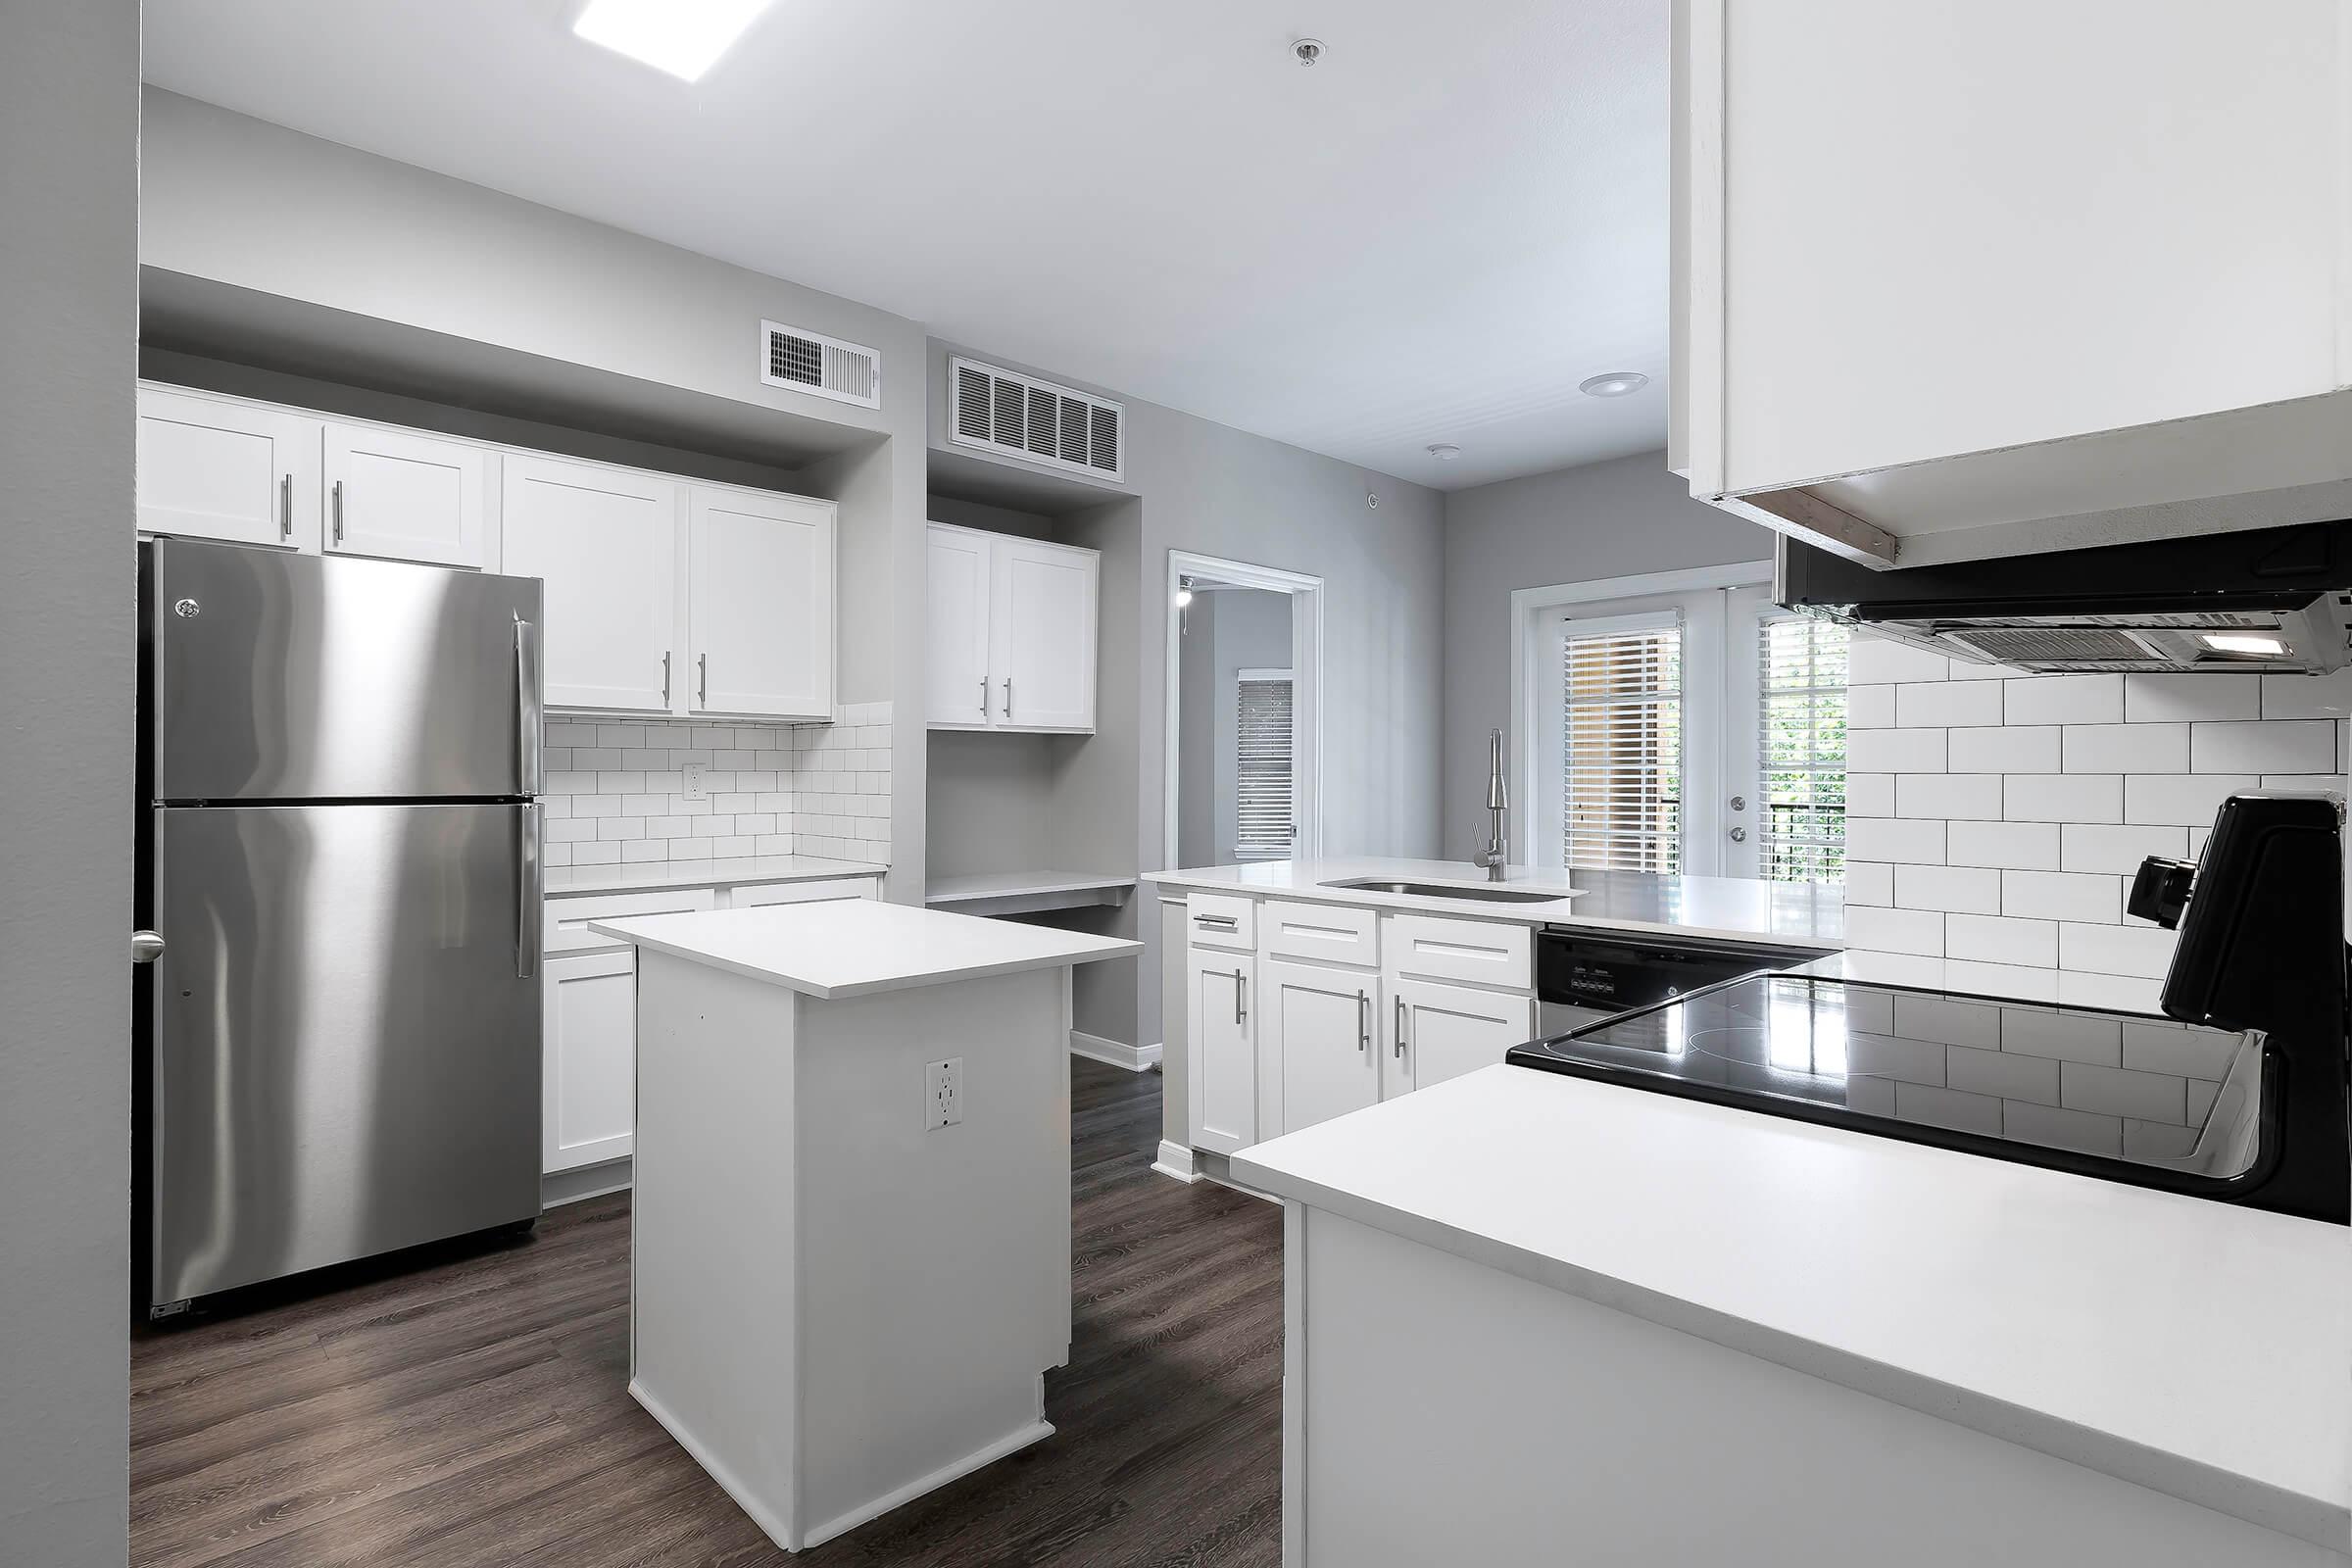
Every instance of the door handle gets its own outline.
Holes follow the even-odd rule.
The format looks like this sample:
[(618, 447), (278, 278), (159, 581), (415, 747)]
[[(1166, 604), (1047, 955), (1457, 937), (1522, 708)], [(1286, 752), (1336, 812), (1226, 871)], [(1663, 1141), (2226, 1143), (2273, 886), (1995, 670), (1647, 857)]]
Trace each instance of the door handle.
[(537, 914), (542, 903), (541, 808), (535, 803), (523, 806), (517, 829), (517, 891), (515, 940), (515, 972), (518, 978), (528, 978), (536, 974), (541, 938)]
[(514, 623), (515, 672), (517, 685), (516, 719), (519, 793), (536, 796), (542, 788), (544, 732), (541, 720), (540, 671), (538, 630), (535, 623), (516, 616)]
[(137, 930), (132, 933), (130, 943), (132, 963), (141, 965), (154, 963), (163, 954), (167, 945), (165, 939), (159, 934), (150, 930)]
[(1394, 999), (1394, 1055), (1398, 1059), (1403, 1058), (1405, 1047), (1405, 1004), (1400, 995)]
[(1371, 1023), (1371, 1005), (1369, 994), (1359, 990), (1358, 996), (1359, 1007), (1359, 1054), (1368, 1054), (1370, 1046)]
[(333, 482), (331, 491), (332, 503), (332, 540), (338, 544), (344, 541), (345, 532), (344, 481), (339, 479)]
[(1238, 967), (1233, 973), (1236, 988), (1235, 995), (1235, 1023), (1239, 1025), (1245, 1022), (1247, 1017), (1245, 999), (1246, 975), (1244, 970)]
[(292, 473), (282, 474), (279, 489), (279, 514), (281, 539), (290, 538), (292, 530)]

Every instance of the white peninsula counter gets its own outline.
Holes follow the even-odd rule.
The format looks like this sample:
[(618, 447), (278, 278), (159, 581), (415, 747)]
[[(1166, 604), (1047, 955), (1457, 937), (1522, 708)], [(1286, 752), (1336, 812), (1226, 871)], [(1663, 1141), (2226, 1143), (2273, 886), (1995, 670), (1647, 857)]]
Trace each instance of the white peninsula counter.
[(1070, 1331), (1069, 1043), (1072, 965), (1138, 953), (1139, 943), (864, 901), (843, 901), (598, 921), (593, 929), (637, 947), (638, 1031), (630, 1392), (773, 1539), (789, 1551), (814, 1545), (1053, 1432), (1043, 1412), (1043, 1372), (1067, 1362)]
[(1233, 1156), (1236, 1177), (1286, 1201), (1285, 1563), (1289, 1566), (1656, 1564), (1690, 1568), (1965, 1568), (1995, 1563), (2031, 1568), (2344, 1568), (2352, 1559), (2352, 1234), (2346, 1228), (1502, 1064), (1256, 1146)]

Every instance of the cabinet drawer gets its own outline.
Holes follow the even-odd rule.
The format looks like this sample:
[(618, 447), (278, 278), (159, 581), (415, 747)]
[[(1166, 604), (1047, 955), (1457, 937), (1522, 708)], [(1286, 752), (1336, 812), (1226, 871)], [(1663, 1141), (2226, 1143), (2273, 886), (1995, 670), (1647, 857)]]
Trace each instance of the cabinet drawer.
[(549, 956), (617, 948), (626, 946), (586, 928), (590, 921), (642, 915), (708, 910), (715, 907), (713, 889), (702, 888), (551, 897), (544, 902), (544, 952)]
[(736, 886), (726, 891), (724, 908), (741, 908), (804, 903), (875, 898), (879, 880), (872, 877), (852, 877), (811, 881)]
[(1188, 897), (1188, 927), (1191, 945), (1248, 952), (1255, 951), (1256, 902), (1250, 898), (1194, 890)]
[(1393, 973), (1524, 991), (1532, 989), (1532, 928), (1524, 925), (1400, 913), (1387, 916), (1387, 968)]
[(1377, 911), (1368, 907), (1268, 900), (1257, 912), (1258, 951), (1265, 956), (1371, 967), (1379, 965)]

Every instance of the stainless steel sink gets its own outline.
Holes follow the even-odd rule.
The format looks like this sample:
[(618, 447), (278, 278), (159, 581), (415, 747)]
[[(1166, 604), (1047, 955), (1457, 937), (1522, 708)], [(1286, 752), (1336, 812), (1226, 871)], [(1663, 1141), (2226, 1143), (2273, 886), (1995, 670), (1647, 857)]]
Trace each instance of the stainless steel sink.
[(1551, 903), (1570, 896), (1561, 892), (1534, 892), (1497, 887), (1465, 886), (1370, 878), (1326, 881), (1320, 886), (1341, 890), (1377, 892), (1389, 894), (1444, 898), (1492, 903)]

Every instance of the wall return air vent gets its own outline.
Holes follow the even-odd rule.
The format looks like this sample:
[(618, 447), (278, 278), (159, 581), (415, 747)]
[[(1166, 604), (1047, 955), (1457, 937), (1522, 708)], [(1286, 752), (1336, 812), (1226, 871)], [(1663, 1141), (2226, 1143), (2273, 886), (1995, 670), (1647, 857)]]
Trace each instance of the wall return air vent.
[(760, 322), (760, 382), (872, 409), (880, 407), (880, 357), (875, 349), (771, 321)]
[(1030, 463), (1123, 483), (1123, 406), (1115, 402), (960, 357), (951, 360), (952, 438), (955, 443), (1017, 457)]

